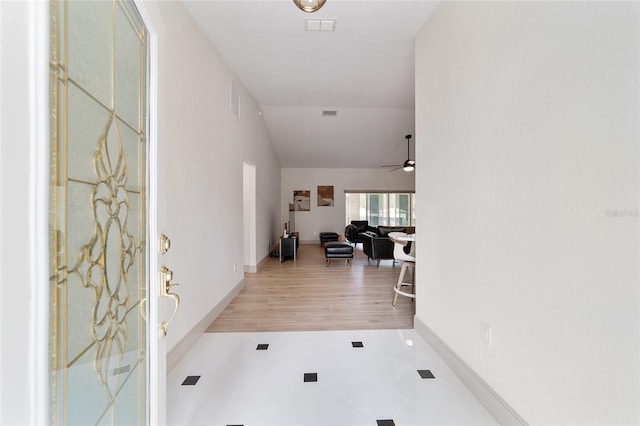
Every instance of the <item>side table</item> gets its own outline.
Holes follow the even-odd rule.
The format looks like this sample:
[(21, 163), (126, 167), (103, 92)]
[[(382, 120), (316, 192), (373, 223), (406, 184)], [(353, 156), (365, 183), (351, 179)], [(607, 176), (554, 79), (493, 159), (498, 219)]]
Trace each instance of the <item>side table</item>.
[(294, 261), (296, 261), (296, 254), (298, 245), (297, 242), (297, 237), (290, 237), (286, 238), (282, 237), (280, 239), (280, 249), (279, 251), (280, 253), (279, 258), (281, 263), (288, 258), (293, 258)]

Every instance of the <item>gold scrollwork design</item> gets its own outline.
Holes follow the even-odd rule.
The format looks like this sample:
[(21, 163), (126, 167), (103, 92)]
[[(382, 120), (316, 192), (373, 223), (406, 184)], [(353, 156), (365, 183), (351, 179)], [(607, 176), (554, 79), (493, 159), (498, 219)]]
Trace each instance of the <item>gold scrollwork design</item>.
[(100, 138), (93, 158), (94, 170), (97, 180), (93, 187), (91, 198), (93, 225), (93, 234), (88, 243), (81, 247), (79, 256), (74, 267), (67, 272), (77, 275), (83, 287), (92, 289), (94, 294), (94, 304), (92, 311), (91, 336), (95, 345), (94, 362), (94, 371), (109, 399), (113, 402), (118, 388), (118, 379), (108, 378), (108, 372), (121, 367), (128, 339), (128, 329), (125, 321), (129, 306), (129, 273), (143, 247), (136, 244), (135, 238), (128, 232), (129, 198), (125, 187), (127, 182), (127, 167), (116, 116), (112, 111), (105, 127), (105, 132)]

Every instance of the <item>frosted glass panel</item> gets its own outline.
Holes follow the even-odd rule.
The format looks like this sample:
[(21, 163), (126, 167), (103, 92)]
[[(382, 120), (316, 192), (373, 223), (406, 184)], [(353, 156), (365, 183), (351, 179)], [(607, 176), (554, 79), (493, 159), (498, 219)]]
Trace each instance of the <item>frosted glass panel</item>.
[(69, 122), (68, 131), (68, 178), (91, 182), (97, 180), (93, 162), (94, 156), (99, 147), (99, 142), (109, 122), (110, 113), (93, 99), (71, 83), (68, 87), (68, 118)]
[(80, 258), (82, 249), (85, 245), (90, 244), (92, 239), (96, 238), (97, 229), (97, 225), (92, 215), (86, 213), (91, 213), (92, 202), (95, 186), (87, 183), (69, 182), (66, 193), (67, 200), (66, 201), (68, 223), (73, 224), (71, 228), (66, 230), (66, 251), (68, 259), (69, 271), (73, 268), (77, 262), (84, 261)]
[(107, 410), (109, 406), (109, 399), (104, 387), (102, 384), (95, 380), (93, 353), (88, 352), (82, 357), (71, 367), (66, 371), (67, 385), (68, 389), (73, 390), (82, 390), (78, 392), (74, 391), (68, 393), (66, 412), (67, 421), (69, 425), (86, 425), (95, 424), (98, 418), (102, 416)]
[(129, 371), (121, 373), (123, 380), (119, 392), (119, 397), (116, 402), (115, 417), (113, 424), (118, 425), (126, 424), (132, 420), (125, 414), (130, 413), (139, 413), (142, 417), (135, 422), (136, 425), (144, 424), (145, 401), (142, 401), (137, 397), (140, 391), (140, 387), (144, 384), (145, 376), (144, 372), (145, 364), (139, 362), (139, 355), (136, 351), (126, 352), (123, 365), (129, 366)]
[(113, 58), (113, 32), (112, 15), (113, 3), (109, 1), (69, 1), (64, 3), (68, 10), (67, 28), (69, 33), (68, 40), (68, 69), (69, 77), (108, 107), (112, 107), (111, 99)]
[(77, 275), (73, 274), (69, 276), (68, 285), (68, 298), (72, 299), (77, 306), (76, 308), (70, 310), (66, 321), (68, 325), (68, 337), (67, 341), (69, 357), (68, 361), (70, 362), (75, 359), (85, 351), (88, 347), (94, 343), (91, 334), (91, 330), (86, 325), (91, 323), (92, 313), (92, 309), (95, 297), (93, 293), (82, 287), (81, 281)]
[[(143, 51), (140, 41), (139, 34), (140, 30), (131, 22), (128, 12), (120, 5), (116, 8), (115, 37), (116, 46), (115, 65), (115, 79), (116, 107), (118, 111), (119, 117), (135, 128), (139, 128), (139, 111), (138, 104), (142, 88), (140, 82), (140, 72), (143, 66)], [(120, 46), (127, 47), (121, 50)]]
[(147, 296), (146, 251), (146, 107), (146, 33), (132, 1), (53, 1), (51, 9), (51, 79), (51, 104), (57, 106), (52, 110), (51, 133), (51, 293), (52, 297), (51, 328), (51, 424), (145, 424), (147, 395), (146, 358), (147, 323), (140, 307)]
[[(141, 139), (139, 134), (135, 132), (123, 123), (120, 121), (118, 127), (120, 131), (120, 139), (125, 158), (137, 158), (140, 154), (141, 144), (143, 148), (145, 146), (141, 143)], [(139, 191), (142, 185), (144, 187), (144, 176), (140, 176), (139, 163), (127, 160), (128, 177), (126, 185), (126, 188), (131, 191)]]

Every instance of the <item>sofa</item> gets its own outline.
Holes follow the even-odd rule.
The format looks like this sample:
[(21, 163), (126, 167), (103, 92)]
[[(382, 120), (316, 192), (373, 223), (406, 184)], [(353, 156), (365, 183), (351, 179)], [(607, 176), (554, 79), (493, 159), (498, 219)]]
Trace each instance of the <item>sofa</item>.
[(362, 233), (363, 243), (363, 250), (369, 260), (373, 259), (377, 261), (377, 267), (379, 267), (381, 260), (394, 260), (394, 244), (391, 240), (388, 235), (391, 232), (406, 232), (408, 228), (400, 226), (379, 226), (379, 227), (366, 231)]
[(345, 231), (345, 239), (354, 245), (354, 249), (358, 243), (364, 243), (364, 232), (376, 232), (376, 228), (369, 225), (367, 220), (353, 220), (350, 224), (346, 226)]

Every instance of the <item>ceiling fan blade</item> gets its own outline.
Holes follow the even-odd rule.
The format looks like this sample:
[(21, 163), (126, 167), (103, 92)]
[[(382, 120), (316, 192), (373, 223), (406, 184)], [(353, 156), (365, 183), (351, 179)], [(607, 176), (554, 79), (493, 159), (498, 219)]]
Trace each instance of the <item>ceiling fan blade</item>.
[(384, 165), (379, 167), (386, 168), (392, 168), (403, 167), (403, 165), (395, 164), (393, 165)]
[(391, 172), (398, 170), (403, 168), (403, 165), (400, 165), (396, 166), (396, 167), (389, 170)]

